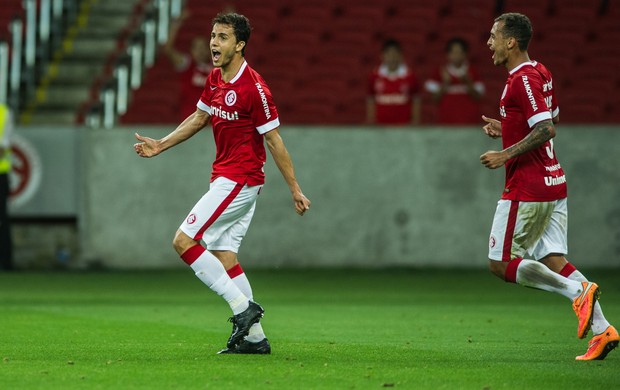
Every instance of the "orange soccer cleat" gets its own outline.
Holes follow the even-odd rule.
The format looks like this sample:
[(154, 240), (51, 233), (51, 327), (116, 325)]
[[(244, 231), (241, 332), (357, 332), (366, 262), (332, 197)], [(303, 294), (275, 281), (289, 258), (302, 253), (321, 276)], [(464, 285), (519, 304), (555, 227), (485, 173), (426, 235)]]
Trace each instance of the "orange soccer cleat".
[(589, 360), (603, 360), (611, 350), (617, 347), (620, 340), (620, 337), (616, 329), (610, 325), (603, 333), (594, 336), (589, 343), (587, 352), (583, 355), (576, 357), (576, 360), (580, 360), (584, 361)]
[(581, 339), (587, 335), (591, 326), (593, 309), (599, 295), (598, 285), (596, 283), (588, 282), (582, 282), (582, 292), (573, 302), (573, 308), (578, 318), (578, 329), (577, 336)]

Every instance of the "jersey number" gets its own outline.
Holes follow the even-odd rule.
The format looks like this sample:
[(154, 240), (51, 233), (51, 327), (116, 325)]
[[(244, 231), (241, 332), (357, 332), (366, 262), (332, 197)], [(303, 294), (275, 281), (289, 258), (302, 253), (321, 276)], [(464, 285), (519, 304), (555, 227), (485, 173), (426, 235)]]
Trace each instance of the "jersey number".
[(552, 159), (554, 158), (553, 141), (553, 139), (550, 139), (549, 142), (549, 146), (546, 147), (546, 152), (549, 158)]

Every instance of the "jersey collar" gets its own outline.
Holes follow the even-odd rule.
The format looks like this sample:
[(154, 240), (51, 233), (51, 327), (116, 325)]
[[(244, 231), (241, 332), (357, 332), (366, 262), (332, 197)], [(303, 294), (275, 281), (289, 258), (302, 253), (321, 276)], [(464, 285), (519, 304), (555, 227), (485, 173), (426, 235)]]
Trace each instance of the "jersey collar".
[(240, 68), (238, 72), (238, 73), (228, 82), (232, 84), (236, 82), (241, 76), (247, 66), (247, 63), (244, 59), (244, 61)]
[(511, 70), (509, 73), (511, 75), (513, 74), (523, 67), (528, 65), (531, 66), (536, 66), (537, 62), (535, 61), (527, 61), (520, 64)]
[(406, 65), (404, 64), (399, 65), (399, 66), (394, 72), (390, 72), (387, 66), (388, 65), (383, 64), (379, 67), (378, 72), (378, 74), (384, 77), (391, 79), (399, 78), (403, 77), (407, 75), (408, 69)]

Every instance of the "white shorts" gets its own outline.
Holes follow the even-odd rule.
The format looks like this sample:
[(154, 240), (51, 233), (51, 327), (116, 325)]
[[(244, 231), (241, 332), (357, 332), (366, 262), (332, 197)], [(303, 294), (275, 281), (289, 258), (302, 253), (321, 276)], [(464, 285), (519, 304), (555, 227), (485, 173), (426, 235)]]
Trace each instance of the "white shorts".
[(242, 185), (223, 177), (219, 177), (211, 183), (209, 191), (198, 201), (182, 224), (179, 229), (195, 240), (202, 240), (209, 250), (223, 250), (237, 252), (242, 241), (249, 227), (255, 209), (256, 201), (262, 185), (254, 186)]
[(548, 202), (524, 202), (505, 200), (499, 200), (494, 218), (489, 241), (489, 260), (508, 261), (518, 258), (523, 258), (527, 252), (537, 261), (550, 254), (567, 254), (567, 198)]

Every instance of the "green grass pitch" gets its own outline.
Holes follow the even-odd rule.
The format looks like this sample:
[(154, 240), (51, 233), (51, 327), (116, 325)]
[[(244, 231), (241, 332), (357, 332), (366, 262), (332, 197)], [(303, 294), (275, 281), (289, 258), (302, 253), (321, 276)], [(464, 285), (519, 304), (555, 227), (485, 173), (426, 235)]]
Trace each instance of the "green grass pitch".
[[(576, 339), (576, 318), (566, 297), (504, 283), (483, 270), (415, 270), (367, 271), (335, 270), (250, 270), (248, 274), (258, 300), (267, 310), (262, 322), (274, 349), (271, 356), (215, 355), (226, 343), (232, 325), (225, 321), (231, 315), (225, 302), (200, 282), (189, 270), (86, 273), (0, 273), (0, 389), (7, 389), (453, 389), (620, 389), (620, 350), (612, 351), (604, 361), (578, 362), (573, 359), (586, 350), (587, 340)], [(620, 269), (583, 272), (602, 286), (601, 304), (609, 321), (620, 326)]]

